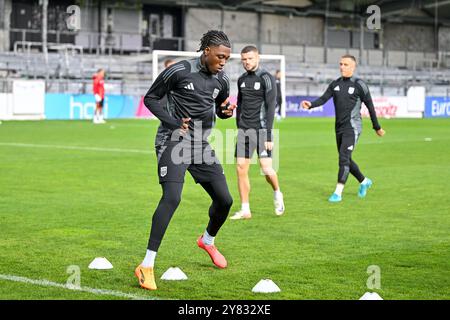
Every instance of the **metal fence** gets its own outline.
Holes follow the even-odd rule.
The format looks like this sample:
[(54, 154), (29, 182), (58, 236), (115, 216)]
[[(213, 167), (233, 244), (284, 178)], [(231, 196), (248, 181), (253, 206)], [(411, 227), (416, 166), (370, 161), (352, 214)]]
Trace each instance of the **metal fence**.
[[(47, 35), (48, 42), (56, 44), (71, 44), (77, 46), (82, 47), (85, 52), (100, 54), (110, 54), (117, 53), (121, 54), (133, 52), (145, 53), (149, 53), (154, 49), (183, 50), (185, 39), (182, 37), (160, 37), (152, 35), (143, 35), (138, 33), (124, 32), (98, 32), (48, 30)], [(10, 47), (15, 50), (16, 43), (19, 42), (25, 43), (30, 42), (42, 42), (42, 31), (40, 30), (11, 28), (10, 30)]]

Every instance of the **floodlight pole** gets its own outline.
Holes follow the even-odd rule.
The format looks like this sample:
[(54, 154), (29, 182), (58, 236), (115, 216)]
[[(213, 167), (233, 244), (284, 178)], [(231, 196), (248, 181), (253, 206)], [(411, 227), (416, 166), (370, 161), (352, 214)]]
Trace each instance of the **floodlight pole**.
[(48, 67), (48, 48), (47, 37), (48, 23), (47, 25), (48, 19), (48, 0), (41, 0), (42, 8), (42, 49), (43, 51), (46, 68), (46, 83), (48, 80), (48, 74), (49, 76)]
[(364, 19), (362, 16), (360, 19), (360, 37), (359, 54), (359, 62), (362, 66), (363, 63), (364, 47)]
[(329, 6), (329, 0), (327, 0), (326, 3), (325, 19), (324, 32), (323, 37), (324, 35), (324, 59), (325, 63), (328, 63), (328, 58), (327, 54), (328, 48), (328, 24)]
[(286, 65), (285, 56), (283, 55), (280, 60), (280, 69), (281, 73), (280, 86), (282, 98), (282, 102), (280, 108), (281, 113), (281, 117), (284, 118), (286, 117), (286, 98), (285, 94), (286, 90)]

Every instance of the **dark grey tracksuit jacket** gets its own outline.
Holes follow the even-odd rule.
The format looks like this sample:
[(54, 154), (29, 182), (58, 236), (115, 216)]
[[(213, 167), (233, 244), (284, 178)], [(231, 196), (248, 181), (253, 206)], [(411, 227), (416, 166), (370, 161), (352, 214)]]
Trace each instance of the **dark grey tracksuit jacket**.
[[(155, 141), (155, 145), (159, 146), (163, 145), (170, 140), (173, 131), (180, 128), (182, 124), (182, 118), (191, 118), (189, 125), (189, 132), (193, 140), (198, 140), (199, 136), (201, 141), (206, 143), (207, 135), (204, 134), (214, 126), (216, 116), (223, 119), (230, 118), (221, 112), (220, 106), (229, 95), (229, 78), (223, 71), (216, 74), (211, 74), (203, 64), (202, 66), (200, 57), (194, 59), (181, 61), (167, 68), (159, 75), (150, 88), (144, 98), (144, 105), (161, 121)], [(167, 93), (167, 101), (166, 105), (161, 105), (160, 100)], [(198, 128), (201, 121), (201, 130)]]
[(368, 86), (360, 79), (354, 77), (348, 78), (341, 77), (331, 82), (324, 94), (319, 98), (311, 103), (311, 108), (317, 107), (323, 105), (332, 97), (334, 102), (336, 119), (335, 124), (336, 133), (342, 133), (343, 131), (350, 130), (354, 131), (357, 136), (362, 132), (362, 121), (360, 112), (361, 108), (361, 103), (364, 102), (369, 112), (373, 127), (373, 129), (378, 130), (381, 128), (378, 122), (375, 110)]
[(259, 68), (255, 71), (249, 71), (240, 76), (238, 80), (238, 91), (236, 119), (238, 128), (243, 129), (267, 130), (267, 141), (272, 141), (272, 131), (276, 104), (277, 90), (275, 78), (268, 72), (265, 69)]

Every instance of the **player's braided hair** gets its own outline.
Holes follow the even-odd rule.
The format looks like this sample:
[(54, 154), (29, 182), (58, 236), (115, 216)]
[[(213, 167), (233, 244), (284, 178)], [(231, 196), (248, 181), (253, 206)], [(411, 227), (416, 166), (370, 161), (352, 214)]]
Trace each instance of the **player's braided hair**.
[(197, 49), (197, 52), (202, 51), (207, 47), (214, 46), (218, 46), (223, 45), (231, 49), (231, 45), (229, 40), (227, 36), (224, 32), (216, 30), (209, 30), (207, 33), (203, 34), (203, 36), (200, 41), (200, 47), (198, 51)]

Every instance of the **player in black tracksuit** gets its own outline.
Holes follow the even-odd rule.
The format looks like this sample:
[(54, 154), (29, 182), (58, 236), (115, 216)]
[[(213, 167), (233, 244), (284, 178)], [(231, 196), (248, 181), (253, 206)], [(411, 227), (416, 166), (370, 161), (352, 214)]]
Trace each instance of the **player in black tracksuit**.
[[(144, 105), (161, 121), (155, 141), (158, 164), (158, 175), (163, 193), (152, 219), (152, 224), (147, 252), (143, 262), (136, 268), (135, 273), (142, 288), (156, 290), (153, 269), (155, 257), (167, 227), (180, 201), (186, 170), (190, 172), (196, 182), (204, 188), (213, 200), (209, 212), (209, 223), (203, 235), (197, 241), (198, 246), (209, 254), (214, 264), (220, 268), (226, 268), (227, 262), (214, 245), (214, 238), (225, 221), (232, 205), (232, 198), (228, 189), (223, 169), (207, 140), (208, 132), (214, 125), (216, 116), (225, 119), (231, 117), (236, 106), (228, 104), (229, 88), (229, 79), (222, 70), (231, 53), (230, 44), (226, 35), (220, 31), (209, 31), (202, 37), (200, 50), (202, 54), (199, 58), (184, 60), (172, 65), (163, 71), (154, 82), (144, 98)], [(161, 105), (160, 99), (167, 94), (167, 105)]]
[(323, 105), (332, 97), (334, 102), (336, 119), (335, 123), (336, 139), (339, 155), (339, 162), (338, 183), (335, 191), (328, 200), (331, 202), (338, 202), (342, 200), (342, 192), (350, 172), (360, 183), (359, 191), (358, 193), (361, 198), (365, 197), (368, 188), (372, 185), (372, 181), (364, 176), (359, 169), (358, 165), (352, 160), (352, 154), (362, 130), (362, 121), (360, 112), (362, 101), (368, 109), (372, 123), (374, 129), (379, 136), (383, 136), (385, 132), (378, 123), (377, 117), (368, 86), (360, 79), (354, 77), (353, 75), (356, 65), (356, 59), (350, 55), (346, 55), (341, 58), (340, 65), (341, 77), (333, 81), (322, 96), (313, 102), (303, 101), (302, 106), (306, 109), (317, 107)]
[[(277, 92), (275, 80), (273, 76), (263, 68), (259, 68), (253, 71), (248, 71), (239, 77), (238, 82), (238, 93), (236, 115), (237, 128), (244, 130), (253, 129), (258, 131), (264, 139), (260, 139), (260, 144), (254, 146), (257, 150), (258, 156), (262, 158), (271, 156), (272, 150), (266, 150), (263, 144), (267, 141), (271, 142), (273, 138), (272, 133), (276, 104), (276, 96)], [(254, 149), (250, 151), (247, 143), (246, 150), (236, 150), (237, 157), (251, 158)]]
[(256, 149), (262, 171), (265, 175), (266, 181), (272, 186), (274, 193), (274, 198), (275, 214), (280, 215), (284, 214), (284, 207), (283, 196), (279, 187), (278, 177), (272, 166), (273, 137), (272, 133), (276, 103), (277, 90), (276, 85), (275, 78), (268, 72), (259, 65), (259, 56), (258, 49), (253, 46), (245, 46), (241, 52), (241, 61), (246, 72), (238, 78), (238, 93), (236, 115), (238, 133), (235, 153), (237, 164), (238, 184), (241, 201), (241, 210), (237, 212), (230, 219), (236, 220), (243, 219), (249, 219), (251, 215), (249, 202), (250, 184), (248, 176), (249, 164), (254, 152)]

